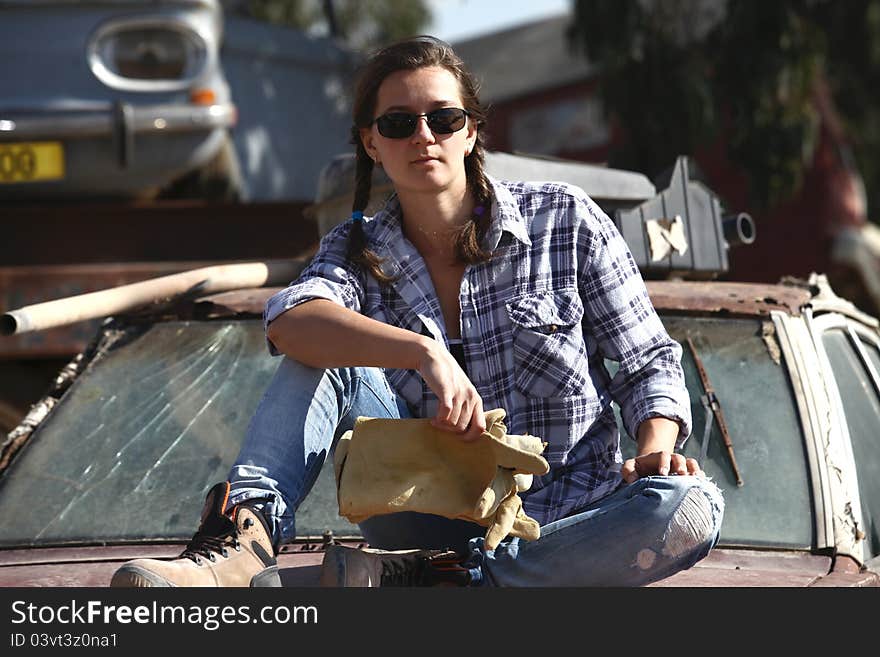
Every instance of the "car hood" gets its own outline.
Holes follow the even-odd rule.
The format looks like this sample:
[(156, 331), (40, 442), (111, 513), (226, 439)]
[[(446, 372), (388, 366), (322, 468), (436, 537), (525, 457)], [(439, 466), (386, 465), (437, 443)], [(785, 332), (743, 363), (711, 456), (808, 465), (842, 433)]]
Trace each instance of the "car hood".
[[(834, 569), (832, 557), (792, 551), (769, 551), (716, 548), (703, 560), (693, 567), (653, 584), (654, 587), (800, 587), (823, 586), (879, 586), (880, 578), (876, 573), (843, 567)], [(127, 561), (136, 558), (175, 558), (183, 549), (179, 543), (142, 546), (129, 545), (121, 546), (59, 547), (0, 550), (0, 587), (106, 587), (114, 571)], [(317, 586), (323, 554), (322, 545), (313, 543), (287, 545), (277, 559), (283, 585), (291, 587)], [(359, 543), (346, 543), (355, 547)]]
[(880, 586), (878, 574), (860, 569), (854, 561), (845, 557), (836, 560), (829, 556), (793, 550), (760, 550), (733, 548), (714, 548), (708, 556), (690, 568), (651, 585), (667, 587), (811, 587), (820, 586), (845, 587)]
[[(129, 560), (140, 558), (173, 559), (180, 554), (184, 546), (180, 544), (158, 544), (154, 545), (84, 546), (12, 549), (0, 549), (0, 587), (107, 587), (116, 569)], [(323, 554), (322, 545), (314, 543), (286, 545), (277, 559), (283, 586), (317, 586)], [(345, 543), (355, 546), (359, 543)]]

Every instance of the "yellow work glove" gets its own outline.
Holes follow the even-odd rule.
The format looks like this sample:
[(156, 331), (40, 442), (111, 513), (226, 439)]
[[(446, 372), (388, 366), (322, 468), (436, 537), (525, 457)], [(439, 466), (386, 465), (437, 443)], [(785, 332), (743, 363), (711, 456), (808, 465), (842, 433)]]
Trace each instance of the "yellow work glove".
[(464, 442), (452, 433), (433, 427), (428, 419), (396, 419), (358, 418), (353, 429), (342, 436), (336, 448), (334, 460), (340, 514), (355, 524), (371, 516), (404, 511), (430, 513), (454, 519), (469, 520), (488, 528), (485, 539), (485, 549), (493, 549), (508, 535), (534, 541), (540, 536), (539, 524), (524, 513), (518, 492), (526, 490), (531, 486), (533, 476), (548, 473), (549, 465), (541, 455), (546, 445), (540, 438), (526, 435), (508, 435), (503, 421), (504, 409), (494, 409), (485, 413), (487, 429), (476, 441)]

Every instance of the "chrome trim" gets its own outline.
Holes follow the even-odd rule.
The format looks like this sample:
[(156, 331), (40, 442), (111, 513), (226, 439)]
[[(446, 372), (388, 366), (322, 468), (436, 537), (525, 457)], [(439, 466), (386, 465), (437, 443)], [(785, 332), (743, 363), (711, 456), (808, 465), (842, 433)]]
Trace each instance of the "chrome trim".
[(880, 397), (880, 372), (875, 368), (862, 343), (863, 340), (871, 342), (880, 351), (880, 338), (876, 331), (872, 331), (859, 324), (849, 322), (847, 328), (850, 338), (857, 350), (860, 358), (870, 374), (875, 391)]
[[(829, 432), (829, 457), (833, 459), (835, 445), (838, 449), (836, 456), (840, 459), (829, 462), (828, 467), (834, 467), (838, 472), (840, 501), (835, 504), (835, 513), (841, 517), (841, 524), (845, 525), (847, 514), (854, 520), (858, 529), (863, 532), (864, 528), (858, 483), (858, 471), (856, 467), (848, 425), (836, 378), (822, 340), (823, 334), (830, 329), (841, 328), (851, 341), (851, 336), (848, 329), (853, 319), (838, 313), (828, 313), (815, 317), (809, 309), (806, 319), (820, 364), (818, 369), (834, 383), (827, 386), (830, 405), (830, 411), (838, 421), (831, 426), (836, 426), (839, 430)], [(842, 526), (835, 536), (836, 547), (838, 551), (864, 563), (866, 544), (864, 536), (846, 535)], [(855, 482), (855, 487), (846, 484), (850, 482)]]
[[(82, 112), (48, 112), (37, 115), (6, 117), (0, 116), (0, 123), (7, 121), (14, 124), (13, 130), (0, 132), (0, 143), (39, 139), (75, 139), (91, 137), (110, 137), (115, 133), (115, 112), (109, 105), (106, 110)], [(131, 130), (136, 134), (199, 131), (234, 126), (237, 114), (235, 104), (229, 103), (207, 106), (191, 105), (161, 105), (142, 107), (132, 107)]]
[(117, 102), (114, 105), (114, 121), (115, 127), (114, 136), (114, 140), (119, 161), (120, 168), (127, 168), (130, 163), (134, 153), (133, 109), (129, 103)]
[(802, 431), (804, 436), (813, 500), (816, 549), (835, 547), (831, 492), (824, 461), (819, 455), (824, 452), (820, 440), (822, 433), (822, 423), (819, 414), (819, 404), (813, 382), (809, 376), (810, 364), (804, 361), (802, 351), (793, 347), (797, 339), (812, 345), (807, 327), (801, 318), (794, 318), (781, 311), (773, 310), (770, 315), (773, 322), (785, 365), (796, 399)]
[[(207, 71), (216, 70), (218, 63), (217, 44), (212, 36), (201, 30), (195, 25), (179, 18), (161, 17), (113, 18), (98, 27), (89, 38), (87, 50), (87, 62), (92, 73), (103, 83), (111, 88), (124, 91), (147, 92), (167, 92), (187, 89), (204, 76)], [(158, 28), (171, 30), (196, 39), (204, 50), (205, 58), (202, 66), (194, 75), (178, 80), (140, 80), (119, 76), (107, 67), (98, 53), (98, 44), (106, 37), (121, 30)]]

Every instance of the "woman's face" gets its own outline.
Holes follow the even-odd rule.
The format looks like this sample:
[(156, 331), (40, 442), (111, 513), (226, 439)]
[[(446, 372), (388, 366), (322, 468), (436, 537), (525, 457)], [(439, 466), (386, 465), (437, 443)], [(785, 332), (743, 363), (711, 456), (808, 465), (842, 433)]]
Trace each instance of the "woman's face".
[[(476, 137), (476, 127), (469, 118), (464, 129), (448, 134), (434, 134), (424, 118), (419, 118), (413, 135), (398, 139), (386, 138), (380, 134), (376, 125), (361, 130), (361, 137), (367, 153), (384, 168), (398, 193), (439, 193), (446, 190), (463, 191), (466, 187), (464, 159), (473, 147)], [(379, 87), (374, 118), (391, 111), (422, 114), (446, 107), (463, 108), (458, 82), (452, 73), (441, 67), (426, 67), (413, 70), (398, 71), (389, 75)]]

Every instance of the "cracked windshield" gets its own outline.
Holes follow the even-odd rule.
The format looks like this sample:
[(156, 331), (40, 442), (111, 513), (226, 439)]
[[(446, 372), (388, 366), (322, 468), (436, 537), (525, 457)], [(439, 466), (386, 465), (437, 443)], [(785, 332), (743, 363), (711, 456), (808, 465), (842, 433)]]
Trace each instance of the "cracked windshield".
[[(247, 424), (280, 360), (268, 357), (260, 320), (233, 322), (173, 322), (151, 326), (146, 331), (130, 328), (80, 376), (38, 436), (2, 480), (0, 510), (19, 519), (0, 528), (0, 544), (55, 544), (78, 541), (129, 540), (160, 537), (186, 539), (192, 535), (192, 517), (198, 517), (205, 498), (204, 482), (224, 478), (235, 456)], [(320, 535), (327, 527), (348, 534), (346, 521), (337, 517), (333, 484), (324, 476), (298, 518), (298, 528), (302, 533)], [(171, 512), (155, 513), (157, 503)], [(43, 499), (43, 505), (29, 504), (32, 499)], [(29, 507), (25, 515), (15, 510)], [(313, 519), (315, 506), (321, 515)]]

